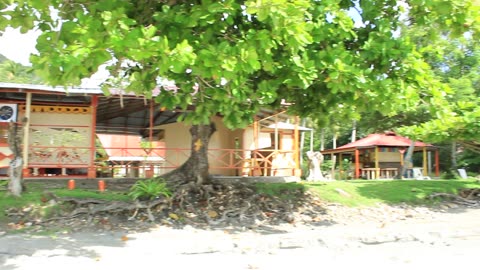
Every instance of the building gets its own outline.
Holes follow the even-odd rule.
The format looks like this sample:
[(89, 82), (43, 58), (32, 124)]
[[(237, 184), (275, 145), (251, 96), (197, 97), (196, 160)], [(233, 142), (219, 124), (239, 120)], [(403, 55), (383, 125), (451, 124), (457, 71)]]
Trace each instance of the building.
[[(405, 162), (412, 162), (403, 160), (407, 150), (412, 143), (410, 139), (398, 135), (393, 132), (387, 132), (383, 134), (371, 134), (366, 137), (351, 143), (332, 149), (321, 151), (324, 155), (338, 156), (337, 160), (341, 163), (346, 156), (352, 157), (352, 161), (354, 168), (354, 178), (376, 179), (380, 178), (389, 179), (399, 176), (401, 168)], [(439, 153), (437, 148), (430, 144), (415, 140), (413, 152), (422, 152), (422, 163), (420, 168), (425, 176), (434, 169), (436, 176), (439, 176)], [(434, 164), (432, 167), (431, 157), (433, 152)], [(413, 168), (413, 163), (407, 167)]]
[[(83, 177), (87, 178), (106, 177), (148, 177), (162, 174), (179, 166), (190, 156), (190, 137), (188, 126), (176, 121), (183, 112), (179, 110), (166, 110), (151, 99), (113, 90), (106, 96), (100, 89), (64, 88), (20, 84), (0, 83), (0, 175), (7, 176), (7, 171), (12, 155), (7, 143), (8, 123), (13, 122), (21, 123), (24, 118), (28, 119), (24, 125), (23, 139), (24, 177)], [(218, 128), (211, 138), (209, 146), (209, 161), (212, 174), (232, 176), (279, 176), (300, 175), (299, 132), (311, 130), (298, 126), (298, 117), (287, 116), (284, 111), (261, 110), (252, 125), (244, 129), (229, 130), (224, 125), (220, 116), (212, 118)]]

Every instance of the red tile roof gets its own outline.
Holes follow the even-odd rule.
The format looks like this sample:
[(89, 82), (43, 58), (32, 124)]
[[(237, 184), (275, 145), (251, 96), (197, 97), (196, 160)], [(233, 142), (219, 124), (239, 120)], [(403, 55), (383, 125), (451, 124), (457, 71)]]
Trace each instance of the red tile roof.
[[(377, 146), (382, 146), (405, 147), (409, 147), (411, 143), (411, 139), (397, 135), (393, 132), (387, 132), (383, 134), (371, 134), (366, 137), (351, 143), (341, 146), (335, 149), (344, 149), (364, 147)], [(418, 141), (415, 142), (415, 147), (433, 146), (433, 145), (425, 143)]]

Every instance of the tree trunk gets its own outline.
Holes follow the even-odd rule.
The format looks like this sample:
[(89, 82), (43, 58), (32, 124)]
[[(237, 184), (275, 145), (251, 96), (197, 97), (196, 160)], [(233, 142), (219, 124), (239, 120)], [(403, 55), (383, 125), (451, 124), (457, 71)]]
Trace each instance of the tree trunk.
[(178, 185), (192, 182), (198, 185), (209, 183), (209, 173), (208, 150), (208, 144), (211, 136), (216, 130), (215, 124), (211, 123), (210, 125), (194, 125), (189, 129), (192, 136), (191, 145), (191, 154), (185, 163), (178, 168), (162, 176), (164, 178), (169, 182), (175, 185)]
[[(8, 141), (9, 147), (13, 153), (14, 159), (10, 162), (9, 175), (10, 180), (8, 186), (8, 191), (13, 195), (20, 198), (23, 188), (23, 171), (22, 173), (23, 166), (22, 143), (22, 138), (20, 132), (20, 128), (18, 123), (11, 122), (9, 125), (9, 130)], [(27, 121), (24, 119), (24, 123)]]
[(405, 156), (403, 165), (401, 169), (401, 172), (399, 176), (400, 179), (404, 176), (407, 169), (411, 169), (413, 166), (412, 157), (415, 145), (415, 141), (413, 140), (412, 140), (410, 145)]
[(323, 128), (321, 129), (320, 138), (320, 151), (323, 151), (325, 147), (325, 129)]
[(356, 126), (357, 122), (356, 124), (356, 120), (353, 120), (352, 127), (351, 142), (355, 142), (356, 140), (356, 135), (357, 131)]
[(332, 149), (336, 149), (337, 147), (337, 133), (338, 132), (334, 131), (333, 137), (332, 141), (333, 139), (333, 145)]
[(457, 161), (457, 142), (453, 141), (451, 145), (451, 170), (455, 172), (458, 166)]
[(336, 156), (334, 155), (332, 155), (332, 160), (331, 175), (331, 180), (335, 180), (336, 179), (335, 176), (336, 159)]

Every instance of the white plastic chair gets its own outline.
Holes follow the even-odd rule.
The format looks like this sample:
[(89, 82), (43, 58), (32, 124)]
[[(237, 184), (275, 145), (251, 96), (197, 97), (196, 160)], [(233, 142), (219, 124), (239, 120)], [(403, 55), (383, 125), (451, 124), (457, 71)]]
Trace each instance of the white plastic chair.
[(467, 179), (468, 177), (468, 176), (465, 169), (457, 169), (457, 170), (459, 174), (462, 179)]
[(422, 169), (420, 168), (414, 168), (412, 169), (413, 173), (413, 178), (417, 180), (430, 180), (432, 179), (428, 176), (424, 176), (422, 172)]

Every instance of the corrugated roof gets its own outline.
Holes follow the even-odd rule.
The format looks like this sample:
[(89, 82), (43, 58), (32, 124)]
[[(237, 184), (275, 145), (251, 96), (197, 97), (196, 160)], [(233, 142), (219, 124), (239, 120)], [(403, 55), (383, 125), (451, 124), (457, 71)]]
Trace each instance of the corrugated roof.
[[(264, 130), (268, 129), (269, 130), (275, 130), (275, 128), (279, 129), (280, 130), (295, 130), (295, 125), (290, 123), (282, 122), (277, 122), (279, 123), (274, 123), (267, 126)], [(305, 127), (301, 126), (297, 126), (298, 130), (303, 131), (310, 131), (313, 129)]]
[(76, 94), (103, 94), (103, 91), (99, 88), (90, 88), (68, 87), (55, 87), (43, 85), (25, 84), (12, 83), (8, 83), (0, 82), (0, 89), (14, 89), (42, 91), (51, 92), (69, 93)]
[[(15, 89), (23, 91), (30, 90), (40, 92), (44, 91), (47, 92), (55, 92), (67, 94), (91, 94), (104, 95), (104, 91), (100, 88), (96, 87), (96, 88), (69, 87), (58, 87), (60, 86), (55, 87), (43, 85), (29, 84), (8, 83), (0, 82), (0, 89)], [(126, 92), (125, 90), (112, 88), (109, 91), (111, 95), (139, 96), (141, 96), (133, 92)], [(153, 96), (158, 95), (159, 91), (154, 89)]]

